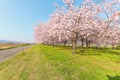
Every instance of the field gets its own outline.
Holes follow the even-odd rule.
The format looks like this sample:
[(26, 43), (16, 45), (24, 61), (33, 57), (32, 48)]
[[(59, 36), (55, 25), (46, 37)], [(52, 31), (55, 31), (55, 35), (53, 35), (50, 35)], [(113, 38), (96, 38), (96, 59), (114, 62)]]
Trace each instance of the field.
[(29, 44), (23, 44), (11, 43), (0, 43), (0, 50), (10, 49), (13, 48), (23, 46), (24, 46)]
[(78, 48), (77, 54), (73, 54), (71, 53), (72, 51), (70, 47), (66, 47), (58, 46), (54, 47), (42, 45), (36, 45), (32, 47), (23, 52), (16, 55), (8, 60), (4, 62), (0, 63), (0, 80), (120, 80), (120, 50), (110, 49), (100, 48), (102, 49), (86, 48)]

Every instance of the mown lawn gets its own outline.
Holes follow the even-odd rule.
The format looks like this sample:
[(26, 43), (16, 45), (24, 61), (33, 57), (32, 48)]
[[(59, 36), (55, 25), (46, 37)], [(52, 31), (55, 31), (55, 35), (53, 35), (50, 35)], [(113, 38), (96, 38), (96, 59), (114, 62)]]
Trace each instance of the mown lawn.
[(0, 80), (120, 80), (120, 50), (105, 49), (83, 48), (79, 48), (77, 52), (77, 54), (72, 54), (72, 51), (70, 47), (63, 47), (59, 46), (55, 47), (54, 48), (50, 46), (40, 45), (36, 45), (31, 48), (30, 48), (23, 52), (18, 54), (10, 59), (4, 62), (0, 63)]

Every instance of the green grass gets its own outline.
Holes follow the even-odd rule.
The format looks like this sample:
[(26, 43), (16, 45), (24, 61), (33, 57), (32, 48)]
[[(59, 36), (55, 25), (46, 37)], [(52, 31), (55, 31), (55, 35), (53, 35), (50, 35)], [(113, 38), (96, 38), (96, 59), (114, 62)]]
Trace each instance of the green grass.
[(72, 54), (72, 51), (70, 47), (66, 47), (58, 46), (54, 47), (42, 45), (36, 45), (31, 48), (30, 48), (23, 52), (18, 54), (10, 59), (0, 64), (0, 80), (120, 80), (120, 50), (106, 49), (83, 48), (79, 48), (77, 52), (77, 54)]
[[(31, 45), (29, 44), (15, 44), (13, 45), (9, 45), (9, 47), (3, 48), (0, 47), (0, 51), (3, 50), (11, 49), (21, 47)], [(8, 44), (2, 44), (3, 46)]]
[(14, 47), (2, 48), (0, 50), (5, 50), (14, 48), (18, 48), (14, 46)]

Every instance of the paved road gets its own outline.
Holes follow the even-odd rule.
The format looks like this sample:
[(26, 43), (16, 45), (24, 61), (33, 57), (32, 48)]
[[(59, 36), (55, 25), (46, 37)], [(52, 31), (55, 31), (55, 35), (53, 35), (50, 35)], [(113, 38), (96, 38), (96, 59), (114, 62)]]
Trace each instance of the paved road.
[(16, 48), (5, 50), (0, 51), (0, 62), (1, 62), (7, 59), (20, 52), (29, 47), (31, 46), (26, 46), (22, 47)]

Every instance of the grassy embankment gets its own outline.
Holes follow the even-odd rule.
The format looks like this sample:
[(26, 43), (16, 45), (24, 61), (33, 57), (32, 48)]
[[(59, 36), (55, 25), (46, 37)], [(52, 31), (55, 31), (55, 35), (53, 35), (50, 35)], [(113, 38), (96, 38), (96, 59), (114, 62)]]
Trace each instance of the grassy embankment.
[(120, 80), (120, 50), (104, 49), (95, 49), (91, 48), (87, 49), (81, 49), (83, 48), (78, 49), (78, 53), (76, 54), (72, 54), (71, 51), (70, 47), (54, 47), (42, 45), (36, 45), (19, 54), (4, 62), (0, 63), (0, 80)]
[(26, 46), (30, 44), (17, 44), (13, 43), (15, 44), (11, 43), (0, 43), (0, 50), (4, 50), (13, 48), (25, 46)]

